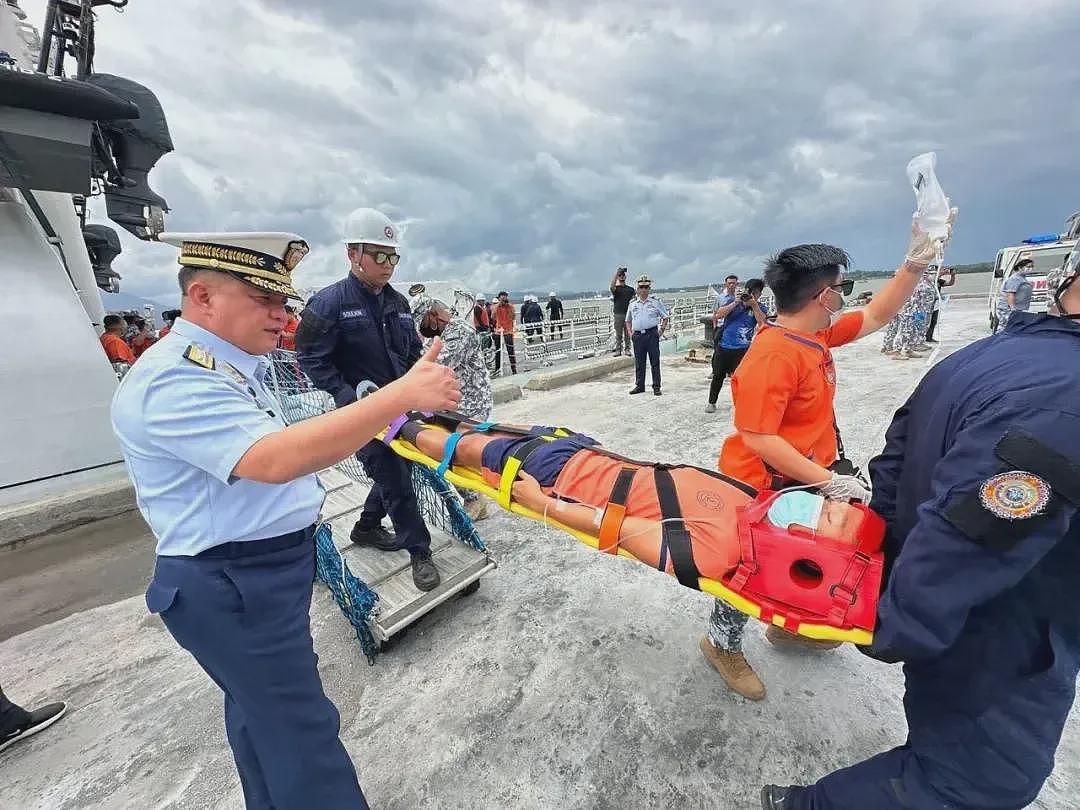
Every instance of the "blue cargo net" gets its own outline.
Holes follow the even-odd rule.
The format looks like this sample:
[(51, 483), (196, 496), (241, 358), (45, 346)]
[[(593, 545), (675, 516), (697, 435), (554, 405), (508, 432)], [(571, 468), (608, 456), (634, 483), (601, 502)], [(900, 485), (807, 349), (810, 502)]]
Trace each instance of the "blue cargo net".
[[(379, 603), (377, 593), (351, 571), (334, 541), (330, 524), (322, 523), (315, 535), (317, 577), (329, 588), (339, 606), (354, 628), (362, 649), (369, 662), (373, 664), (379, 647), (369, 627)], [(429, 526), (437, 527), (459, 541), (481, 552), (487, 550), (472, 521), (464, 510), (460, 497), (452, 486), (432, 471), (421, 465), (409, 463), (412, 484), (421, 514)], [(315, 387), (300, 368), (294, 352), (277, 350), (269, 355), (270, 363), (265, 382), (267, 388), (278, 399), (285, 421), (290, 424), (325, 413), (335, 407), (333, 397)], [(370, 487), (373, 483), (353, 455), (333, 466), (354, 481)]]

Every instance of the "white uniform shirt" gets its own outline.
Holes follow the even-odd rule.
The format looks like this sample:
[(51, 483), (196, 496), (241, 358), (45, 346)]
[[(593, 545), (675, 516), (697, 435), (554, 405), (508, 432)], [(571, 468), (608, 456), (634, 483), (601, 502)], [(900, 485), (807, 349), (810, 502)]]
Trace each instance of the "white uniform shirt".
[(313, 474), (285, 484), (268, 484), (230, 477), (235, 465), (260, 438), (285, 428), (280, 405), (262, 384), (268, 359), (249, 354), (199, 326), (178, 317), (170, 333), (144, 353), (121, 382), (112, 404), (112, 421), (136, 494), (138, 508), (158, 539), (157, 554), (165, 556), (193, 555), (222, 543), (266, 539), (302, 529), (316, 522), (325, 495)]

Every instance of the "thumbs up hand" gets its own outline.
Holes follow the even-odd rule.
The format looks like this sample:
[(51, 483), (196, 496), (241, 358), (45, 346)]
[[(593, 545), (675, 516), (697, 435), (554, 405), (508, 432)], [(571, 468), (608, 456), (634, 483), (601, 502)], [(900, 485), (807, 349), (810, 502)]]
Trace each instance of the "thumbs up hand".
[(461, 400), (460, 386), (453, 371), (437, 362), (439, 354), (444, 345), (440, 337), (436, 337), (429, 348), (399, 382), (402, 387), (402, 394), (410, 410), (430, 411), (439, 410), (453, 410)]

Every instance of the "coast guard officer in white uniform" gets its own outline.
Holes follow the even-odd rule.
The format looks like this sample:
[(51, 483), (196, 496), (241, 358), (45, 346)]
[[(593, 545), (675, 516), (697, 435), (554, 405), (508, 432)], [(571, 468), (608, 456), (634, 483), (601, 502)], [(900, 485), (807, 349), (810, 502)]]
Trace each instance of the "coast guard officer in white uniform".
[(180, 247), (182, 311), (169, 334), (148, 350), (120, 385), (112, 405), (112, 418), (142, 514), (158, 539), (156, 569), (146, 594), (147, 606), (224, 692), (226, 728), (248, 808), (283, 810), (368, 808), (351, 761), (338, 736), (340, 716), (321, 688), (308, 618), (314, 573), (313, 533), (324, 495), (313, 473), (351, 455), (403, 411), (454, 408), (460, 397), (452, 371), (435, 363), (441, 341), (403, 377), (361, 401), (286, 428), (280, 407), (262, 383), (268, 359), (287, 321), (285, 301), (300, 298), (291, 284), (291, 271), (309, 248), (298, 235), (283, 233), (215, 234), (162, 234), (160, 240)]

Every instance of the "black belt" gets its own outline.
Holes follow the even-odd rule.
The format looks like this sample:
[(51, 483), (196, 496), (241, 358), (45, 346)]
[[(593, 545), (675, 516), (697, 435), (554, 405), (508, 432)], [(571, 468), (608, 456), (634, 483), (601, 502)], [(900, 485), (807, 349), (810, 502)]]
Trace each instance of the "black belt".
[(643, 330), (633, 330), (633, 334), (645, 334), (651, 332), (657, 331), (658, 327), (654, 326)]
[(309, 542), (313, 539), (316, 526), (312, 525), (301, 530), (278, 536), (259, 540), (223, 543), (205, 550), (193, 556), (199, 559), (234, 559), (271, 553), (283, 550)]

